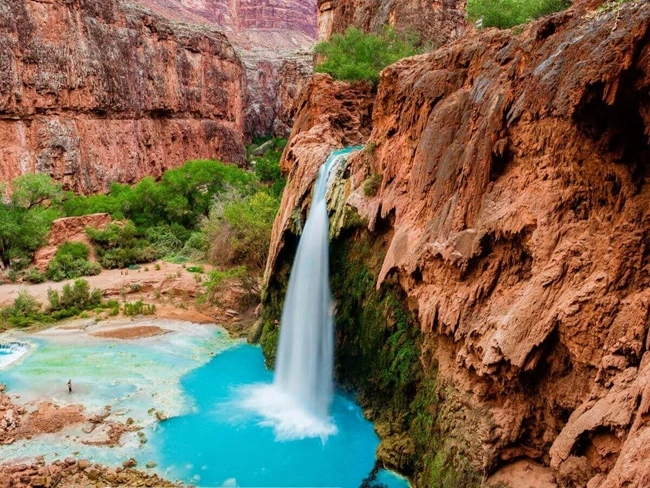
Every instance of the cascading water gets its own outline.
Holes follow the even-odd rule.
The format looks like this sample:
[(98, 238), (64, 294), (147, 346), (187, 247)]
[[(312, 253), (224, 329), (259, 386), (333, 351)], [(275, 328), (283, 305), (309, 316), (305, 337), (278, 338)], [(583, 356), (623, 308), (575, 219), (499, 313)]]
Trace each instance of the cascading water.
[(273, 385), (253, 388), (245, 393), (244, 406), (262, 414), (266, 423), (274, 426), (278, 437), (287, 439), (319, 436), (323, 438), (337, 431), (329, 418), (329, 409), (333, 394), (333, 347), (334, 337), (331, 298), (329, 284), (329, 226), (326, 197), (331, 176), (339, 165), (351, 152), (360, 149), (355, 147), (333, 151), (325, 163), (321, 166), (314, 190), (310, 211), (299, 244), (291, 272), (281, 320), (281, 330)]
[(0, 343), (0, 368), (5, 367), (13, 363), (19, 359), (30, 351), (30, 345), (26, 343), (18, 342), (10, 342), (6, 343)]

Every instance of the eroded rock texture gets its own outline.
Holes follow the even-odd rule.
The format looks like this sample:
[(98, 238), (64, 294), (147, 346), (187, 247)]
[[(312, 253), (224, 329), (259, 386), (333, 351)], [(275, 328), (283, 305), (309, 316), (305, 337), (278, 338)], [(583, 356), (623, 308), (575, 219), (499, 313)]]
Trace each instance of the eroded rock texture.
[(466, 0), (318, 0), (319, 15), (318, 20), (318, 35), (320, 40), (329, 39), (333, 33), (342, 33), (350, 26), (354, 26), (366, 31), (373, 31), (389, 24), (399, 31), (415, 31), (420, 37), (421, 41), (437, 47), (461, 36), (465, 30), (465, 12)]
[(291, 126), (291, 120), (287, 118), (288, 110), (313, 72), (313, 56), (310, 50), (316, 39), (316, 0), (137, 0), (139, 4), (178, 21), (202, 24), (224, 31), (233, 44), (245, 66), (247, 85), (244, 95), (244, 127), (246, 136), (260, 136), (272, 133), (279, 136), (286, 136)]
[(105, 189), (110, 182), (133, 182), (147, 175), (159, 176), (165, 169), (179, 165), (191, 158), (219, 158), (228, 162), (240, 163), (244, 161), (242, 92), (244, 88), (242, 64), (227, 38), (219, 32), (173, 24), (161, 17), (113, 0), (91, 0), (64, 2), (43, 2), (32, 0), (4, 0), (0, 7), (0, 180), (5, 181), (27, 171), (48, 173), (75, 191), (87, 193)]
[[(648, 340), (650, 296), (650, 164), (650, 3), (630, 2), (615, 10), (583, 10), (580, 6), (527, 25), (521, 33), (492, 30), (475, 34), (429, 54), (402, 61), (384, 71), (373, 111), (373, 130), (367, 149), (350, 160), (343, 201), (360, 215), (360, 235), (380, 237), (386, 244), (372, 256), (379, 261), (376, 287), (398, 286), (422, 330), (421, 364), (435, 382), (436, 400), (418, 411), (429, 415), (438, 440), (418, 454), (432, 457), (441, 452), (451, 453), (452, 464), (487, 476), (509, 472), (496, 480), (522, 480), (526, 471), (535, 473), (536, 486), (590, 487), (647, 486), (650, 482), (648, 451), (650, 432), (650, 356)], [(335, 146), (349, 144), (341, 126), (323, 126), (321, 135), (312, 120), (327, 118), (322, 103), (332, 103), (331, 118), (340, 112), (330, 83), (322, 81), (300, 106), (284, 165), (290, 177), (274, 232), (267, 277), (291, 258), (281, 251), (285, 243), (295, 241), (296, 203), (306, 201), (319, 164), (311, 147), (313, 134)], [(396, 421), (382, 433), (381, 460), (408, 472), (410, 466), (400, 461), (417, 443), (397, 442), (403, 434)], [(420, 487), (437, 483), (410, 472)], [(440, 467), (435, 461), (427, 477)]]

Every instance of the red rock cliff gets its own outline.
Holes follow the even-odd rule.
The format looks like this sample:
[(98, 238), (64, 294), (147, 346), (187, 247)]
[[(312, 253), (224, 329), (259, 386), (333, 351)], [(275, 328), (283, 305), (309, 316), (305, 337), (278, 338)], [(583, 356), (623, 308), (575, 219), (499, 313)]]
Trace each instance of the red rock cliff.
[(142, 5), (172, 19), (215, 27), (225, 32), (235, 47), (245, 66), (247, 86), (244, 95), (244, 131), (247, 137), (266, 135), (271, 133), (284, 137), (290, 129), (291, 121), (286, 116), (301, 89), (311, 76), (313, 68), (313, 57), (311, 49), (316, 37), (316, 0), (136, 0)]
[(196, 22), (205, 21), (214, 23), (229, 31), (241, 32), (252, 29), (265, 29), (301, 32), (311, 38), (316, 38), (316, 0), (138, 0), (139, 3), (150, 8), (163, 9), (168, 16), (175, 16), (180, 20), (190, 19)]
[[(492, 30), (472, 35), (435, 52), (399, 62), (384, 71), (375, 104), (369, 149), (350, 160), (343, 201), (367, 223), (365, 233), (386, 239), (377, 284), (398, 283), (423, 333), (422, 364), (436, 379), (437, 402), (422, 410), (438, 428), (443, 443), (423, 455), (452, 452), (482, 476), (514, 486), (611, 487), (648, 485), (650, 478), (650, 250), (650, 144), (650, 4), (631, 1), (616, 11), (586, 11), (576, 8), (527, 25), (521, 33)], [(314, 120), (328, 120), (322, 103), (331, 103), (330, 119), (341, 111), (329, 81), (317, 80), (301, 107), (284, 163), (291, 175), (276, 224), (267, 274), (270, 278), (290, 258), (281, 251), (296, 230), (294, 207), (305, 201), (325, 151), (308, 150), (316, 133)], [(403, 452), (391, 448), (402, 434), (396, 424), (382, 431), (381, 460), (400, 469)], [(318, 136), (332, 146), (342, 145), (349, 128), (321, 123)], [(366, 181), (380, 180), (376, 194), (363, 191)], [(414, 474), (418, 486), (430, 485)]]
[(244, 160), (242, 95), (245, 84), (243, 67), (228, 39), (219, 32), (174, 24), (159, 16), (115, 0), (95, 0), (60, 2), (42, 2), (34, 0), (4, 0), (0, 8), (0, 180), (6, 181), (25, 171), (45, 172), (64, 182), (67, 188), (86, 193), (103, 190), (112, 181), (133, 182), (147, 175), (160, 175), (165, 169), (179, 165), (191, 158), (217, 158), (238, 163)]

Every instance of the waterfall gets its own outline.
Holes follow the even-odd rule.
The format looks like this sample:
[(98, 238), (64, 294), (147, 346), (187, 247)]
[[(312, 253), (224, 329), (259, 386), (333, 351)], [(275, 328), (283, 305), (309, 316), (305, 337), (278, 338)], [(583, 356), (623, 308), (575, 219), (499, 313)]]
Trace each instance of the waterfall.
[(281, 328), (274, 383), (279, 390), (295, 397), (308, 409), (320, 416), (327, 416), (333, 393), (333, 327), (329, 281), (329, 226), (326, 197), (331, 174), (352, 149), (345, 149), (333, 152), (320, 169), (314, 191), (310, 211), (299, 244), (291, 272), (281, 320)]
[(300, 240), (291, 272), (280, 325), (281, 329), (273, 384), (247, 390), (243, 406), (258, 412), (265, 418), (264, 422), (274, 427), (279, 438), (290, 439), (319, 436), (324, 438), (337, 431), (329, 417), (329, 409), (333, 395), (333, 369), (334, 335), (331, 297), (329, 283), (329, 220), (327, 210), (327, 192), (332, 174), (349, 153), (360, 148), (355, 147), (333, 151), (325, 163), (321, 166), (314, 189), (310, 211)]

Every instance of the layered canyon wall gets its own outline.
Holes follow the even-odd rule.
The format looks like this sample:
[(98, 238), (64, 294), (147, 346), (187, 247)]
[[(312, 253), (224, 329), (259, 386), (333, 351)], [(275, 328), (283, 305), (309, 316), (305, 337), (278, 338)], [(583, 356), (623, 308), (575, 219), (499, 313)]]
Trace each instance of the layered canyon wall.
[(399, 31), (412, 31), (418, 34), (422, 42), (433, 47), (439, 47), (452, 40), (460, 37), (465, 30), (465, 12), (466, 0), (318, 0), (318, 36), (320, 40), (329, 39), (333, 33), (342, 33), (351, 25), (367, 32), (378, 30), (387, 24)]
[(246, 69), (247, 86), (244, 96), (244, 125), (245, 135), (251, 137), (272, 134), (279, 136), (287, 136), (292, 122), (288, 116), (288, 110), (313, 72), (313, 56), (311, 48), (316, 39), (316, 0), (238, 0), (234, 1), (220, 0), (137, 0), (139, 4), (178, 21), (216, 26), (224, 31), (233, 44)]
[(24, 172), (47, 172), (70, 189), (84, 194), (106, 190), (111, 182), (135, 182), (145, 176), (159, 176), (167, 169), (197, 158), (215, 158), (234, 163), (244, 163), (244, 140), (256, 135), (287, 135), (291, 126), (290, 107), (312, 72), (311, 46), (316, 32), (316, 1), (276, 0), (261, 3), (250, 1), (139, 0), (133, 3), (120, 0), (78, 0), (67, 2), (43, 2), (35, 0), (7, 0), (0, 5), (0, 181), (7, 181)]
[(464, 487), (503, 483), (510, 486), (563, 487), (641, 487), (650, 484), (650, 318), (650, 143), (650, 4), (639, 1), (601, 8), (593, 0), (512, 31), (489, 30), (473, 34), (429, 54), (404, 60), (384, 70), (369, 124), (368, 87), (334, 82), (326, 76), (316, 76), (297, 108), (296, 123), (282, 164), (290, 179), (275, 226), (268, 267), (262, 345), (272, 361), (282, 295), (318, 168), (331, 149), (360, 142), (373, 125), (364, 150), (352, 157), (331, 191), (333, 293), (336, 299), (338, 382), (360, 389), (360, 401), (383, 439), (378, 452), (380, 461), (409, 475), (416, 486)]
[(227, 38), (220, 32), (177, 24), (132, 5), (113, 0), (78, 0), (70, 2), (41, 2), (33, 0), (5, 0), (0, 6), (0, 180), (7, 181), (23, 172), (44, 172), (63, 182), (66, 188), (85, 193), (105, 190), (110, 182), (134, 182), (147, 175), (158, 176), (166, 169), (194, 158), (219, 158), (227, 162), (244, 163), (243, 132), (244, 122), (242, 101), (245, 84), (242, 63)]

